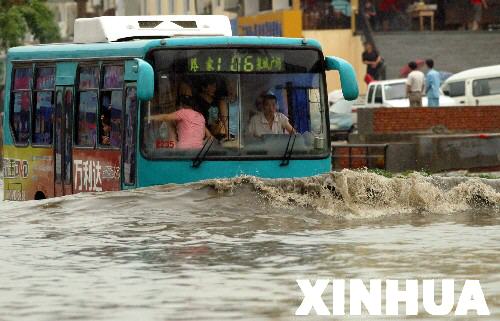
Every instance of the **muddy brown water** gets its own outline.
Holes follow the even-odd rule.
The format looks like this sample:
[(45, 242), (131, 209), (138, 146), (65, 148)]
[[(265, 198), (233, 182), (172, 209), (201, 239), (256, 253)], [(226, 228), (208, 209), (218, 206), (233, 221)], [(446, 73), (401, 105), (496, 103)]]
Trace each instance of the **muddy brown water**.
[[(41, 201), (19, 202), (0, 202), (0, 320), (366, 320), (500, 320), (500, 181), (465, 178), (424, 177), (416, 174), (403, 178), (387, 178), (367, 172), (344, 171), (314, 178), (290, 180), (261, 180), (249, 177), (184, 185), (171, 185), (119, 192), (77, 195)], [(456, 279), (460, 289), (466, 279), (479, 279), (491, 314), (487, 317), (434, 317), (423, 312), (417, 317), (294, 317), (295, 311), (303, 299), (295, 280), (299, 278), (384, 279)], [(329, 294), (325, 291), (324, 300), (329, 303)]]

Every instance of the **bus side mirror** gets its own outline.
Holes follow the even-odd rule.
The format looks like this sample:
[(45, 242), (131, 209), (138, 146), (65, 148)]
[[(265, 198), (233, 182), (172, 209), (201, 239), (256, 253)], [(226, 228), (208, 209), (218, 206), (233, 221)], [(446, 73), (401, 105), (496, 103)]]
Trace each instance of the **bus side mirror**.
[(134, 58), (135, 62), (137, 63), (136, 67), (137, 77), (137, 96), (139, 100), (144, 101), (148, 101), (152, 99), (154, 95), (154, 72), (152, 66), (147, 62), (138, 58)]
[(359, 92), (358, 86), (355, 73), (352, 65), (345, 60), (337, 57), (331, 56), (327, 56), (325, 59), (326, 66), (326, 70), (336, 70), (339, 72), (343, 95), (346, 100), (352, 101), (358, 98)]

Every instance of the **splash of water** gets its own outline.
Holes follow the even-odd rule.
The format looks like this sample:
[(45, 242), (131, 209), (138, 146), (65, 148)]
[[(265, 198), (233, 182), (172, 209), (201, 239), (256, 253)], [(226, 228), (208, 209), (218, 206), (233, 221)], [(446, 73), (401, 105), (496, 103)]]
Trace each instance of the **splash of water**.
[(475, 178), (452, 178), (436, 176), (424, 176), (418, 173), (390, 178), (366, 171), (345, 170), (319, 176), (297, 179), (265, 180), (253, 177), (242, 177), (230, 180), (215, 180), (205, 182), (206, 186), (210, 186), (222, 193), (236, 193), (239, 186), (249, 185), (256, 191), (258, 195), (268, 200), (271, 205), (284, 208), (299, 207), (314, 209), (324, 214), (346, 218), (371, 218), (388, 215), (415, 213), (428, 214), (432, 213), (449, 214), (480, 208), (486, 208), (491, 209), (491, 213), (496, 214), (500, 212), (500, 180), (490, 180)]
[[(137, 190), (94, 194), (81, 194), (48, 200), (43, 202), (29, 202), (25, 205), (9, 202), (10, 207), (39, 206), (45, 207), (56, 206), (81, 206), (84, 211), (86, 206), (92, 207), (86, 200), (90, 198), (107, 205), (119, 202), (125, 197), (129, 199), (140, 199), (141, 206), (156, 204), (172, 191), (215, 191), (219, 194), (235, 196), (255, 197), (257, 206), (261, 205), (289, 209), (304, 208), (328, 215), (348, 219), (367, 219), (390, 215), (399, 215), (419, 213), (424, 214), (451, 214), (478, 209), (486, 209), (493, 215), (500, 215), (500, 180), (462, 177), (424, 176), (418, 173), (390, 178), (364, 170), (345, 170), (313, 177), (290, 179), (265, 179), (249, 176), (243, 176), (231, 179), (215, 179), (181, 186), (173, 185), (152, 187)], [(0, 178), (0, 192), (3, 182)]]

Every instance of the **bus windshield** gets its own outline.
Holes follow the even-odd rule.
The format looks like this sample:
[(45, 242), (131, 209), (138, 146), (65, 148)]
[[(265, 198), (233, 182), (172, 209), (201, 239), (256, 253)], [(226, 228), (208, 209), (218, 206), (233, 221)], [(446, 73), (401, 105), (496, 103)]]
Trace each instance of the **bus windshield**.
[(148, 159), (190, 157), (197, 154), (203, 146), (206, 138), (212, 136), (216, 138), (206, 157), (281, 157), (286, 151), (291, 133), (295, 136), (292, 157), (323, 157), (328, 153), (324, 95), (324, 65), (319, 51), (310, 49), (245, 48), (203, 49), (169, 49), (153, 51), (152, 62), (156, 75), (155, 98), (142, 109), (142, 151)]

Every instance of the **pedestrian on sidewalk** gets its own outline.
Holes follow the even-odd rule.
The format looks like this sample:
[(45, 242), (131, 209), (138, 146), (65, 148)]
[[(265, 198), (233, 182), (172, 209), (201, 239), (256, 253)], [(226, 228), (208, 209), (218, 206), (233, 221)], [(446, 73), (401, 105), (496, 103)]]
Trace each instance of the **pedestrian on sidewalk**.
[(364, 47), (365, 45), (365, 50), (362, 54), (362, 59), (363, 63), (367, 65), (367, 67), (365, 79), (370, 79), (371, 81), (380, 79), (380, 72), (383, 65), (383, 58), (379, 55), (378, 51), (373, 48), (373, 44), (369, 42), (365, 42)]
[(392, 23), (394, 19), (394, 18), (400, 11), (398, 7), (398, 0), (383, 0), (379, 3), (378, 10), (379, 16), (380, 22), (379, 22), (382, 27), (383, 32), (388, 31), (391, 27), (392, 29)]
[(471, 5), (473, 10), (472, 15), (471, 14), (472, 19), (470, 27), (471, 30), (475, 31), (479, 30), (481, 20), (482, 16), (482, 12), (483, 6), (486, 10), (488, 7), (486, 0), (470, 0)]
[(376, 11), (375, 6), (370, 0), (368, 0), (365, 2), (364, 9), (364, 14), (369, 24), (372, 29), (377, 30), (376, 25), (376, 21), (377, 15)]
[(406, 93), (410, 103), (410, 107), (422, 107), (422, 96), (424, 92), (425, 86), (425, 75), (419, 70), (418, 70), (416, 62), (412, 61), (408, 65), (411, 71), (408, 75), (406, 86)]
[(440, 76), (439, 72), (434, 69), (434, 61), (431, 59), (426, 59), (426, 65), (428, 70), (425, 81), (426, 87), (426, 92), (428, 100), (428, 107), (439, 107), (440, 86), (441, 84)]

